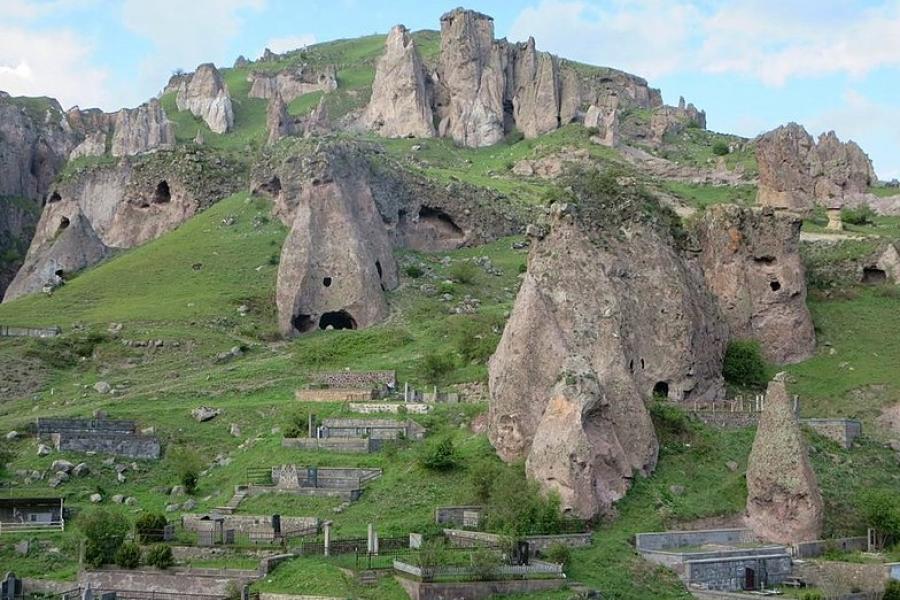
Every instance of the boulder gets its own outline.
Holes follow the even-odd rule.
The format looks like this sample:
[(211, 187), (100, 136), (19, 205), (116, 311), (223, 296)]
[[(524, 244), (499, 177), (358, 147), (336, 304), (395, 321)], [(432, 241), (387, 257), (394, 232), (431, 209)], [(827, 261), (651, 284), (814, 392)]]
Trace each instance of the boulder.
[(271, 144), (285, 137), (292, 135), (295, 129), (293, 119), (288, 113), (286, 104), (280, 95), (275, 95), (269, 102), (267, 106), (267, 119), (268, 143)]
[(49, 487), (55, 488), (69, 480), (69, 474), (64, 471), (57, 471), (49, 481)]
[(93, 389), (97, 392), (101, 394), (106, 394), (110, 392), (112, 388), (108, 382), (104, 381), (99, 381), (93, 385)]
[(156, 148), (171, 147), (175, 145), (175, 135), (173, 126), (166, 116), (165, 112), (157, 99), (152, 99), (148, 102), (134, 109), (122, 109), (116, 115), (114, 130), (111, 146), (111, 155), (116, 156), (125, 156), (137, 154)]
[(196, 116), (204, 120), (211, 130), (216, 133), (224, 133), (232, 129), (234, 124), (234, 117), (231, 99), (227, 88), (219, 72), (213, 64), (207, 63), (199, 66), (195, 72), (188, 78), (182, 79), (177, 92), (176, 103), (179, 110), (188, 110)]
[(137, 503), (137, 499), (134, 497), (126, 497), (123, 503), (127, 506), (135, 506)]
[(8, 441), (16, 440), (19, 436), (19, 432), (12, 430), (14, 431), (10, 431), (5, 435), (5, 439)]
[(362, 120), (366, 127), (384, 137), (433, 137), (435, 133), (431, 103), (426, 82), (425, 68), (408, 30), (403, 25), (396, 25), (388, 34), (385, 44), (385, 51), (377, 64), (371, 99)]
[(90, 474), (90, 468), (86, 463), (82, 462), (73, 467), (72, 474), (77, 477), (82, 477), (86, 476)]
[(592, 208), (553, 205), (550, 228), (532, 241), (527, 270), (500, 342), (489, 363), (490, 395), (489, 436), (500, 457), (507, 461), (526, 459), (526, 472), (546, 489), (558, 492), (565, 508), (584, 518), (611, 512), (612, 504), (625, 494), (635, 474), (650, 474), (656, 463), (657, 441), (645, 402), (656, 394), (673, 400), (706, 403), (724, 396), (721, 368), (727, 332), (711, 297), (706, 293), (700, 271), (679, 253), (667, 231), (638, 221), (615, 223), (633, 203), (626, 202), (620, 207), (610, 206), (607, 214), (592, 214)]
[(699, 255), (707, 286), (716, 298), (722, 314), (728, 324), (731, 338), (757, 340), (766, 359), (779, 364), (801, 362), (814, 354), (815, 336), (812, 319), (806, 304), (807, 291), (805, 273), (800, 254), (800, 218), (793, 214), (777, 213), (770, 209), (744, 208), (733, 205), (716, 205), (708, 208), (696, 224), (701, 251)]
[(103, 499), (102, 495), (98, 493), (94, 493), (89, 496), (89, 501), (94, 504), (101, 503)]
[(75, 465), (69, 461), (61, 459), (56, 459), (51, 465), (51, 470), (57, 472), (70, 473)]
[(37, 455), (40, 456), (45, 456), (49, 455), (52, 451), (50, 447), (44, 444), (39, 444), (37, 450)]
[(833, 132), (822, 134), (817, 144), (801, 125), (790, 123), (761, 135), (756, 141), (756, 152), (759, 171), (758, 201), (759, 205), (800, 210), (807, 210), (818, 204), (829, 208), (841, 205), (844, 200), (865, 194), (869, 186), (877, 180), (871, 161), (858, 145), (853, 142), (842, 143)]
[(239, 425), (235, 423), (230, 424), (230, 428), (229, 432), (231, 436), (236, 437), (240, 437), (241, 435), (241, 429)]
[(121, 494), (114, 494), (111, 499), (113, 503), (119, 504), (123, 504), (124, 503), (125, 497)]
[(193, 418), (199, 422), (205, 422), (211, 420), (220, 414), (222, 410), (205, 406), (201, 406), (192, 410), (191, 415), (192, 413)]
[(595, 104), (590, 106), (584, 116), (584, 126), (590, 128), (595, 128), (599, 131), (596, 135), (591, 137), (591, 141), (609, 147), (614, 147), (618, 145), (620, 136), (619, 123), (619, 104), (617, 96), (610, 96), (607, 105), (603, 107), (599, 107)]
[(747, 467), (747, 503), (748, 525), (756, 535), (768, 541), (785, 544), (821, 539), (823, 520), (823, 503), (816, 477), (809, 460), (806, 444), (785, 385), (785, 373), (780, 373), (769, 383), (762, 412)]

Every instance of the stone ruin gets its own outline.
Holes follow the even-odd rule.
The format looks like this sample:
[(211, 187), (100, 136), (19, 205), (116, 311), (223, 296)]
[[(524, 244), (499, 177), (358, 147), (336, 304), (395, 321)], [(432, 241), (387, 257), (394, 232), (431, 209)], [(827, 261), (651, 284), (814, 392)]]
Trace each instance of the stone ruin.
[[(333, 497), (339, 497), (347, 501), (356, 501), (361, 495), (365, 487), (372, 481), (381, 477), (382, 473), (381, 469), (347, 468), (333, 468), (287, 464), (271, 468), (272, 485), (274, 490), (302, 495)], [(266, 486), (251, 486), (251, 494), (269, 491)]]
[(49, 438), (57, 450), (65, 452), (94, 453), (125, 457), (135, 459), (159, 459), (161, 450), (158, 437), (138, 433), (135, 422), (129, 421), (98, 419), (57, 419), (39, 418), (37, 422), (37, 433), (40, 438)]
[(779, 373), (769, 384), (766, 395), (766, 402), (757, 430), (747, 467), (747, 522), (756, 535), (763, 539), (784, 544), (821, 539), (824, 506), (815, 474), (810, 463), (804, 438), (786, 389), (784, 373)]

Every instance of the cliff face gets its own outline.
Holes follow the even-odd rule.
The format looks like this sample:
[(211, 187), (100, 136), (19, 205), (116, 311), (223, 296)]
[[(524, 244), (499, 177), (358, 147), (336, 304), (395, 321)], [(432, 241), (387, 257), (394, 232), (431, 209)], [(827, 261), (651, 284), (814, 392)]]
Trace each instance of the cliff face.
[(628, 489), (634, 474), (648, 474), (655, 467), (657, 443), (645, 402), (655, 394), (679, 401), (711, 401), (723, 395), (721, 365), (726, 339), (725, 328), (695, 266), (683, 259), (670, 240), (651, 226), (633, 223), (623, 235), (586, 226), (570, 209), (557, 207), (549, 233), (533, 242), (526, 275), (500, 342), (489, 364), (491, 398), (489, 424), (490, 439), (504, 461), (525, 458), (528, 473), (546, 489), (559, 492), (565, 508), (585, 518), (606, 512)]
[(806, 305), (807, 294), (805, 272), (800, 255), (800, 218), (790, 214), (778, 214), (770, 209), (748, 209), (730, 205), (721, 205), (708, 208), (697, 226), (701, 248), (700, 257), (707, 285), (717, 299), (722, 313), (728, 322), (731, 338), (757, 340), (767, 360), (781, 364), (798, 362), (810, 357), (815, 351), (815, 335), (811, 316)]
[(254, 72), (248, 76), (251, 86), (249, 96), (253, 98), (272, 99), (280, 95), (287, 104), (298, 97), (308, 93), (319, 91), (327, 93), (338, 88), (336, 69), (333, 65), (317, 71), (301, 67), (291, 71), (284, 71), (273, 74)]
[(179, 110), (188, 110), (196, 116), (204, 120), (213, 132), (224, 133), (232, 129), (234, 124), (234, 117), (230, 94), (219, 72), (212, 63), (201, 64), (192, 75), (180, 79), (177, 83), (176, 103)]
[(817, 144), (801, 125), (790, 123), (760, 136), (756, 141), (759, 180), (758, 203), (764, 206), (793, 209), (809, 209), (816, 205), (832, 207), (858, 203), (854, 196), (867, 193), (867, 188), (877, 180), (872, 164), (860, 147), (853, 142), (842, 143), (833, 132), (822, 134)]
[(158, 100), (153, 99), (135, 109), (122, 109), (116, 115), (111, 147), (111, 155), (116, 156), (134, 155), (156, 148), (166, 148), (175, 146), (175, 135), (173, 126), (167, 119), (165, 113)]

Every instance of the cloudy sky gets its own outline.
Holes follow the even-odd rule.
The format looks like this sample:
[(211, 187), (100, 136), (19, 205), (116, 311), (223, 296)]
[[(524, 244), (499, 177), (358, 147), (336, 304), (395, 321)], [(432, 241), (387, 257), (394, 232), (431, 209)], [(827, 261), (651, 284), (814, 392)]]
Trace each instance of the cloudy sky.
[[(707, 111), (709, 128), (751, 136), (793, 119), (815, 134), (833, 128), (842, 139), (855, 139), (870, 153), (880, 178), (900, 177), (900, 0), (471, 0), (466, 6), (495, 16), (497, 35), (520, 41), (533, 34), (540, 48), (583, 62), (618, 67), (645, 77), (673, 104), (682, 95)], [(108, 110), (135, 105), (158, 93), (174, 69), (191, 69), (203, 61), (229, 66), (239, 54), (257, 58), (266, 46), (280, 52), (317, 41), (382, 32), (399, 22), (413, 29), (437, 28), (440, 15), (460, 2), (339, 0), (0, 0), (0, 89), (16, 95), (47, 95), (57, 97), (64, 106), (98, 106)]]

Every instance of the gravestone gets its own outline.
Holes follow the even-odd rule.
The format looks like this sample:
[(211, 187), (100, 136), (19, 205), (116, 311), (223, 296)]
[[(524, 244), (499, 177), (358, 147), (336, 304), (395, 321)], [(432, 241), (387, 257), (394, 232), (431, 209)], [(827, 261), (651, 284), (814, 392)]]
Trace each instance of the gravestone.
[(22, 594), (22, 584), (21, 580), (17, 579), (13, 572), (7, 572), (4, 579), (0, 585), (0, 600), (14, 600)]
[(101, 600), (117, 600), (117, 593), (115, 592), (103, 592), (101, 595)]
[(175, 534), (175, 524), (167, 524), (163, 529), (163, 541), (168, 542), (174, 540)]
[(201, 530), (197, 532), (197, 546), (208, 547), (213, 546), (215, 542), (215, 532), (212, 530)]
[(83, 589), (81, 597), (81, 600), (93, 600), (93, 591), (92, 589), (89, 585)]
[(318, 486), (318, 467), (310, 466), (307, 470), (307, 478), (308, 482), (312, 487), (317, 488)]
[(229, 545), (235, 545), (235, 529), (227, 529), (224, 533), (225, 537), (224, 544)]
[(274, 534), (278, 537), (281, 533), (281, 516), (275, 513), (272, 517), (272, 526)]

